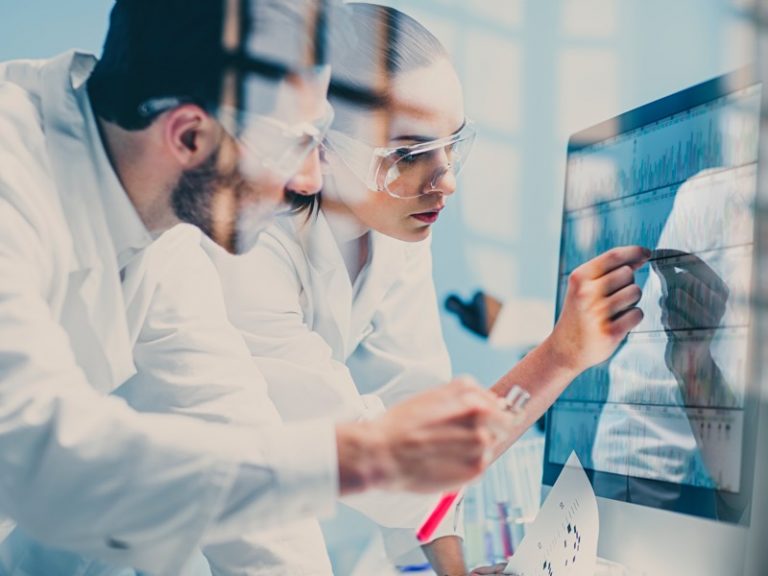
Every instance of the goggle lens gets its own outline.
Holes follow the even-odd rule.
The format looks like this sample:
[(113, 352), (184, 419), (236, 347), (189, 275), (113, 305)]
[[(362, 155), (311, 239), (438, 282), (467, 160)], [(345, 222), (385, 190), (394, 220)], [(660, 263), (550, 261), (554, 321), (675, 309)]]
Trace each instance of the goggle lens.
[(474, 141), (474, 133), (467, 133), (445, 144), (425, 148), (419, 147), (396, 149), (383, 159), (379, 173), (383, 176), (378, 186), (395, 197), (404, 198), (416, 197), (426, 193), (440, 191), (444, 175), (458, 176), (463, 168)]
[[(241, 117), (237, 123), (239, 127), (236, 132), (228, 131), (240, 145), (241, 153), (240, 170), (247, 179), (256, 179), (268, 171), (273, 176), (288, 180), (299, 172), (308, 155), (319, 146), (333, 119), (333, 111), (329, 106), (322, 117), (314, 122), (290, 125), (267, 116), (252, 116)], [(225, 127), (233, 122), (223, 122)]]

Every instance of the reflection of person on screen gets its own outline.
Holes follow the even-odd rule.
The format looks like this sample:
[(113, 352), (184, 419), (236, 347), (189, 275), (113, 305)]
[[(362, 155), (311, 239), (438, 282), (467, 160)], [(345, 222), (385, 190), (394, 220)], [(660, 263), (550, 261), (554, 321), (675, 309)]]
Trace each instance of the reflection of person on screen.
[[(697, 396), (719, 398), (718, 404), (729, 406), (737, 405), (734, 393), (724, 384), (722, 372), (711, 354), (714, 336), (724, 317), (730, 292), (727, 285), (709, 265), (699, 257), (692, 254), (670, 249), (662, 249), (655, 252), (655, 258), (651, 265), (661, 281), (662, 293), (659, 301), (662, 322), (667, 338), (664, 361), (677, 381), (685, 406), (694, 406), (698, 404)], [(673, 265), (662, 265), (664, 259), (672, 259)]]
[[(635, 332), (664, 331), (666, 338), (637, 339), (623, 346), (609, 362), (610, 387), (608, 402), (600, 417), (592, 453), (595, 469), (627, 476), (626, 499), (667, 508), (681, 496), (681, 485), (718, 489), (723, 479), (723, 471), (739, 467), (740, 441), (734, 443), (736, 454), (726, 454), (710, 445), (700, 424), (689, 417), (698, 406), (736, 407), (740, 398), (730, 387), (744, 380), (737, 358), (745, 353), (745, 342), (717, 336), (725, 317), (732, 318), (745, 303), (745, 295), (739, 290), (748, 284), (749, 267), (740, 264), (749, 261), (723, 256), (722, 247), (737, 245), (739, 236), (747, 234), (747, 243), (752, 239), (749, 206), (744, 206), (739, 218), (726, 218), (733, 213), (734, 190), (744, 185), (736, 171), (725, 172), (713, 170), (700, 173), (681, 186), (658, 242), (651, 273), (643, 287), (644, 297), (641, 305), (647, 317)], [(717, 517), (714, 501), (698, 503), (699, 513)], [(665, 484), (634, 481), (638, 479), (663, 480)]]

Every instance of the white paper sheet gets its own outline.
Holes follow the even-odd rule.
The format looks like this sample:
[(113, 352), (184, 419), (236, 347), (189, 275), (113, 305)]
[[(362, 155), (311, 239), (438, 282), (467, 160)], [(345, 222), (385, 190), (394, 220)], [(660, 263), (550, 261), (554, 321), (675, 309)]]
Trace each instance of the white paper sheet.
[(591, 485), (576, 454), (572, 453), (534, 521), (527, 529), (525, 538), (505, 569), (504, 573), (519, 576), (594, 576), (596, 567), (599, 529), (599, 519), (596, 499)]

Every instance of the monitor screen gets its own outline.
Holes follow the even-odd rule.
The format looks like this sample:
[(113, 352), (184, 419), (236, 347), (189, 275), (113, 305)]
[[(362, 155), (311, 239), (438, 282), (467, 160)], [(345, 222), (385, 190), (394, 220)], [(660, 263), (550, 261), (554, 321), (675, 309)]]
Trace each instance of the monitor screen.
[(544, 483), (551, 486), (572, 450), (577, 452), (598, 496), (733, 522), (744, 520), (748, 490), (751, 412), (747, 400), (751, 289), (761, 88), (745, 72), (717, 78), (629, 112), (573, 136), (569, 141), (558, 284), (558, 316), (571, 270), (614, 246), (640, 244), (652, 250), (651, 260), (634, 274), (644, 293), (639, 305), (645, 316), (609, 360), (581, 374), (548, 412)]

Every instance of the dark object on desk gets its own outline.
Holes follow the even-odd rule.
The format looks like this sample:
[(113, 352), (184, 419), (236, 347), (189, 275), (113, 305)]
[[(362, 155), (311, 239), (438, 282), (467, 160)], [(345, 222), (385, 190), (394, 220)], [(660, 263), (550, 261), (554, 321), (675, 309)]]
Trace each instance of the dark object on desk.
[(476, 291), (470, 300), (464, 301), (456, 294), (451, 294), (446, 298), (445, 305), (446, 310), (456, 315), (464, 327), (482, 338), (487, 339), (492, 330), (502, 306), (499, 300), (481, 291)]

